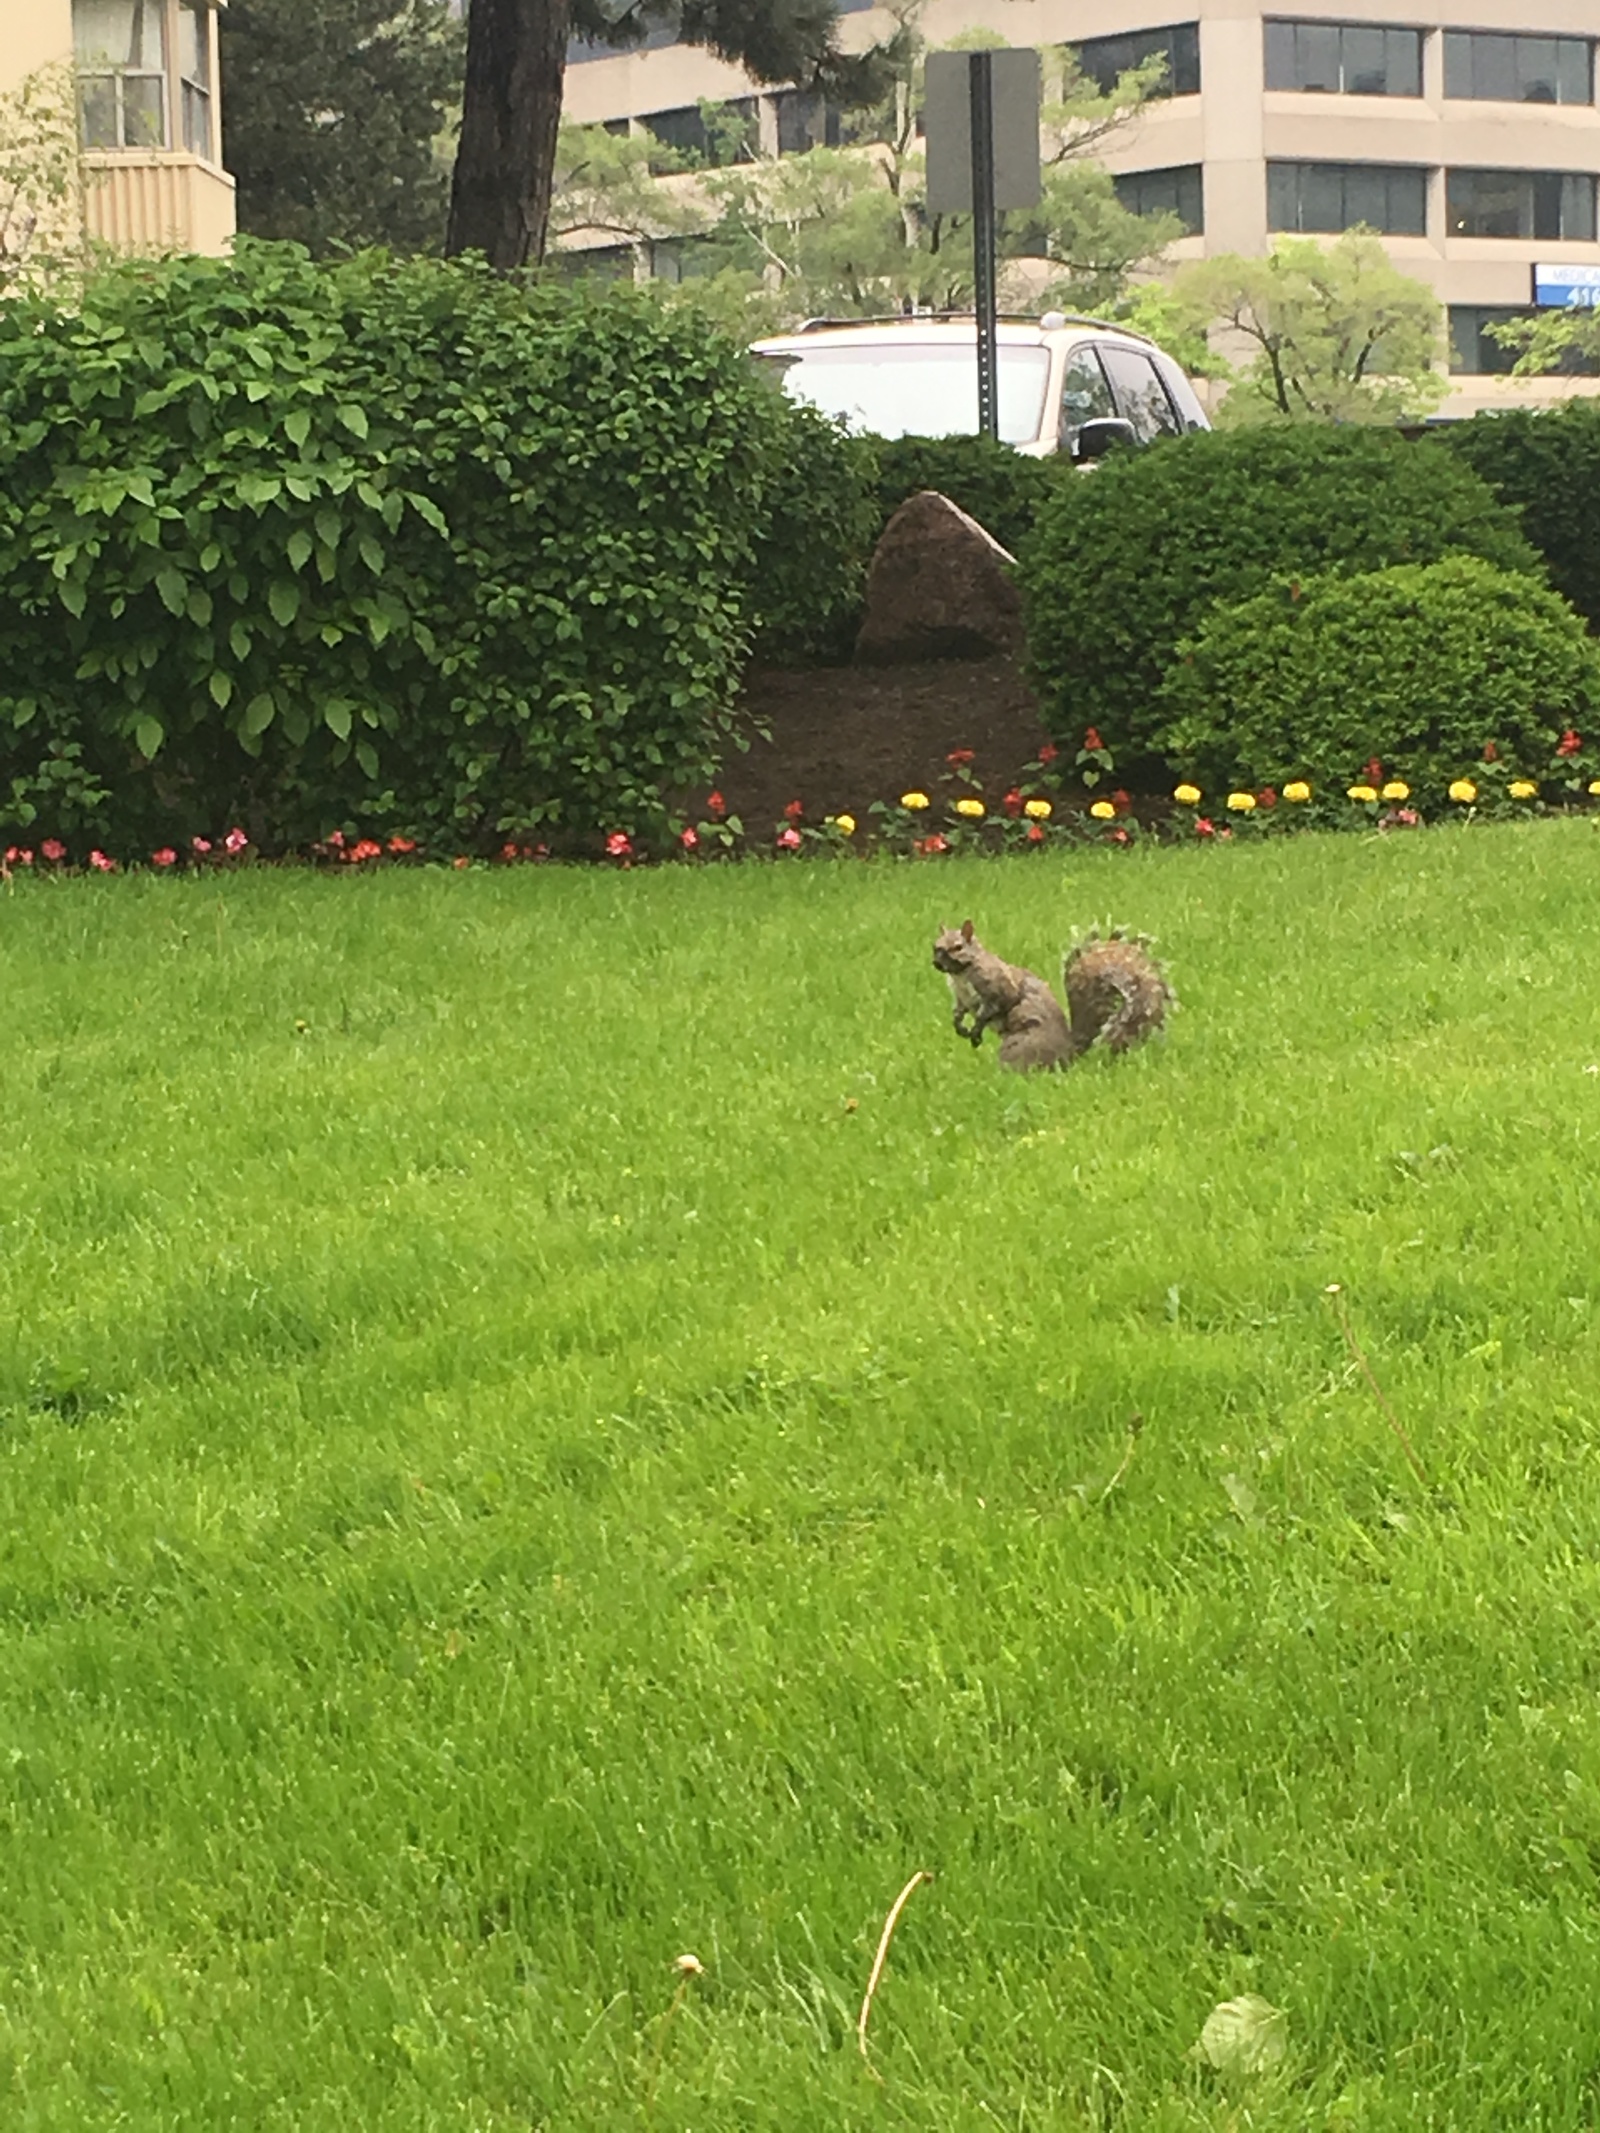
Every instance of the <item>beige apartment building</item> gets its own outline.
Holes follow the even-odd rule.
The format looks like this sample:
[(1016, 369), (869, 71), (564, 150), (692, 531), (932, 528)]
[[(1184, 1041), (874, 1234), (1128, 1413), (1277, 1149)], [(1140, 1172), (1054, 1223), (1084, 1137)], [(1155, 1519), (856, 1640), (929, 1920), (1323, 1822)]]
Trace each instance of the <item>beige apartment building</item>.
[(56, 66), (75, 65), (83, 176), (82, 213), (89, 235), (122, 249), (178, 249), (210, 254), (224, 253), (235, 230), (234, 182), (222, 166), (216, 8), (225, 0), (0, 0), (0, 91), (15, 91), (32, 73)]
[[(1359, 221), (1378, 228), (1395, 263), (1432, 286), (1449, 312), (1453, 415), (1484, 405), (1531, 404), (1600, 388), (1592, 376), (1510, 381), (1508, 356), (1483, 331), (1491, 322), (1523, 313), (1535, 302), (1535, 267), (1600, 284), (1600, 106), (1595, 99), (1600, 0), (1362, 0), (1337, 14), (1264, 7), (1254, 0), (1034, 0), (929, 0), (919, 24), (931, 45), (981, 25), (1016, 45), (1074, 45), (1086, 70), (1105, 82), (1158, 49), (1168, 60), (1170, 91), (1109, 146), (1103, 157), (1130, 207), (1176, 210), (1189, 229), (1172, 258), (1265, 252), (1276, 233), (1334, 233)], [(695, 48), (661, 44), (625, 54), (575, 46), (567, 74), (566, 111), (572, 119), (645, 130), (692, 147), (702, 98), (746, 108), (763, 153), (788, 153), (837, 134), (837, 121), (796, 91), (760, 91), (738, 70)], [(859, 47), (893, 27), (885, 13), (846, 0), (845, 41)]]

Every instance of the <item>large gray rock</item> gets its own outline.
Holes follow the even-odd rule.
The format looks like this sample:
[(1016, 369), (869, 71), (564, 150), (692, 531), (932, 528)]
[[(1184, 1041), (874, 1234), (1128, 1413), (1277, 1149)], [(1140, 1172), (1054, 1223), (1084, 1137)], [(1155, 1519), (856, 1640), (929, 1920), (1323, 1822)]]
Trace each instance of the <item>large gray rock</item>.
[(942, 659), (981, 659), (1022, 650), (1021, 601), (1010, 572), (1014, 559), (982, 526), (942, 494), (927, 489), (908, 498), (886, 525), (870, 563), (864, 616), (854, 652), (859, 661), (888, 662)]

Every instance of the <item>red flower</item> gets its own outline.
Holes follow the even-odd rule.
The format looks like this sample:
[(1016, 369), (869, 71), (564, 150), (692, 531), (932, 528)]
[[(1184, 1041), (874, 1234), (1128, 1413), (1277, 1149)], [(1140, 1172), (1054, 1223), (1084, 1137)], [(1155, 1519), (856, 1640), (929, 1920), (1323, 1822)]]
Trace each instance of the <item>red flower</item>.
[(387, 842), (387, 850), (393, 855), (405, 855), (417, 850), (417, 841), (396, 835), (390, 837)]
[(1380, 759), (1371, 758), (1366, 765), (1363, 774), (1366, 782), (1374, 784), (1379, 783), (1383, 776), (1383, 767)]
[(1498, 760), (1498, 751), (1495, 743), (1492, 739), (1485, 743), (1483, 751), (1483, 761), (1492, 763)]
[[(196, 835), (191, 841), (191, 848), (197, 856), (204, 856), (209, 854), (213, 848), (210, 840)], [(343, 839), (341, 833), (335, 832), (331, 841), (338, 845), (342, 845)]]
[(240, 828), (236, 826), (229, 830), (223, 841), (228, 854), (235, 856), (249, 844), (248, 835)]
[(365, 838), (358, 841), (350, 850), (347, 856), (352, 862), (359, 863), (382, 856), (382, 847), (374, 840)]
[(1040, 748), (1037, 760), (1042, 764), (1047, 765), (1056, 759), (1059, 751), (1056, 745), (1048, 741)]
[(1103, 750), (1104, 744), (1096, 726), (1092, 726), (1085, 731), (1083, 746), (1086, 751)]
[(804, 811), (803, 801), (797, 798), (787, 803), (783, 811), (786, 819), (791, 824), (796, 823), (803, 819)]
[(151, 865), (164, 870), (173, 867), (177, 862), (178, 855), (172, 847), (163, 847), (151, 853)]
[(800, 833), (792, 823), (777, 836), (776, 841), (779, 848), (785, 850), (795, 850), (800, 848), (802, 841)]
[(723, 795), (718, 791), (712, 791), (707, 798), (707, 810), (712, 819), (720, 821), (727, 813), (726, 803)]
[(5, 861), (7, 865), (15, 864), (24, 867), (33, 865), (34, 855), (32, 849), (12, 846), (6, 850)]
[(1118, 827), (1109, 832), (1109, 841), (1121, 845), (1128, 845), (1131, 841), (1130, 833), (1127, 829)]
[(519, 856), (519, 850), (515, 842), (508, 842), (502, 846), (499, 855), (502, 861), (509, 863), (514, 862)]
[(1125, 789), (1118, 789), (1111, 795), (1112, 803), (1119, 813), (1127, 813), (1131, 807), (1131, 797)]
[(946, 758), (947, 763), (954, 767), (960, 768), (971, 764), (975, 759), (975, 752), (967, 748), (957, 748), (948, 752)]
[(1402, 807), (1394, 809), (1384, 820), (1398, 826), (1417, 826), (1421, 820), (1418, 811), (1410, 808)]
[(99, 872), (108, 873), (116, 870), (116, 862), (98, 849), (92, 849), (88, 855), (88, 864)]
[(1195, 820), (1194, 828), (1197, 835), (1203, 838), (1213, 837), (1216, 833), (1214, 824), (1209, 818), (1199, 817)]
[(949, 851), (949, 843), (942, 834), (934, 833), (916, 842), (914, 849), (921, 855), (935, 855)]
[(462, 870), (469, 868), (472, 862), (469, 855), (461, 854), (454, 857), (451, 862), (453, 869)]
[(1258, 804), (1261, 808), (1268, 809), (1275, 807), (1278, 803), (1278, 795), (1275, 789), (1269, 786), (1261, 789), (1257, 795)]
[(680, 833), (680, 843), (687, 852), (697, 849), (700, 841), (697, 831), (691, 826), (686, 826)]
[(52, 863), (57, 863), (66, 857), (66, 846), (58, 840), (51, 838), (42, 841), (39, 848), (43, 858)]
[(1555, 753), (1561, 757), (1568, 757), (1578, 752), (1582, 746), (1582, 739), (1575, 729), (1569, 728), (1563, 732)]
[(633, 849), (630, 838), (625, 833), (618, 831), (608, 835), (605, 845), (606, 854), (615, 858), (626, 858), (631, 856)]
[(1035, 844), (1044, 842), (1046, 834), (1041, 824), (1033, 822), (1028, 825), (1027, 834), (1027, 841)]
[(1023, 796), (1020, 790), (1013, 788), (1003, 795), (1002, 805), (1006, 814), (1015, 819), (1021, 814), (1023, 806)]
[(550, 849), (548, 845), (543, 843), (537, 843), (530, 849), (524, 846), (522, 856), (526, 858), (530, 857), (536, 860), (544, 860), (550, 856)]

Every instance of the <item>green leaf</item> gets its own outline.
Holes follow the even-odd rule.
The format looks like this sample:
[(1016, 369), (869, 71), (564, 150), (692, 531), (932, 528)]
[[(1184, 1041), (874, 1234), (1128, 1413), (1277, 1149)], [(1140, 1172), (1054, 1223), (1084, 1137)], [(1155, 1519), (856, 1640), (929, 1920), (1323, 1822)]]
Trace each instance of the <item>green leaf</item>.
[(236, 620), (230, 626), (229, 639), (235, 658), (242, 662), (248, 659), (253, 645), (252, 634), (242, 621)]
[(230, 675), (221, 670), (214, 670), (210, 675), (208, 681), (209, 692), (219, 708), (225, 709), (231, 700), (234, 692), (234, 684)]
[(139, 751), (147, 761), (153, 759), (159, 750), (165, 737), (164, 728), (158, 719), (146, 714), (135, 723), (134, 738)]
[(210, 594), (204, 587), (196, 586), (189, 590), (185, 610), (189, 620), (202, 629), (209, 626), (213, 615), (213, 602)]
[(356, 743), (354, 752), (360, 767), (369, 779), (375, 780), (379, 773), (379, 761), (376, 751), (369, 742), (363, 740)]
[(183, 573), (175, 567), (169, 564), (158, 573), (155, 580), (155, 586), (162, 603), (173, 616), (182, 616), (185, 612), (188, 599), (188, 585)]
[(352, 725), (352, 705), (341, 699), (330, 699), (324, 706), (323, 717), (327, 728), (341, 741), (349, 741)]
[(287, 416), (283, 425), (284, 433), (297, 448), (303, 448), (310, 434), (311, 420), (309, 412), (303, 409), (297, 409)]
[(363, 532), (358, 536), (357, 545), (358, 551), (368, 570), (375, 576), (383, 574), (387, 558), (382, 546), (371, 534)]
[(62, 580), (59, 589), (59, 597), (63, 606), (74, 616), (81, 617), (85, 611), (86, 601), (85, 589), (81, 581), (74, 579)]
[(297, 528), (290, 536), (286, 546), (286, 553), (292, 568), (299, 572), (309, 560), (313, 551), (313, 543), (310, 535), (302, 528)]
[(271, 691), (263, 691), (251, 700), (246, 709), (243, 722), (243, 733), (252, 738), (265, 732), (272, 722), (276, 714), (276, 701)]
[(359, 440), (365, 440), (369, 433), (368, 419), (364, 409), (358, 403), (343, 403), (336, 410), (338, 421)]
[(267, 591), (268, 606), (274, 618), (282, 628), (288, 628), (296, 618), (301, 604), (300, 588), (292, 581), (274, 580)]

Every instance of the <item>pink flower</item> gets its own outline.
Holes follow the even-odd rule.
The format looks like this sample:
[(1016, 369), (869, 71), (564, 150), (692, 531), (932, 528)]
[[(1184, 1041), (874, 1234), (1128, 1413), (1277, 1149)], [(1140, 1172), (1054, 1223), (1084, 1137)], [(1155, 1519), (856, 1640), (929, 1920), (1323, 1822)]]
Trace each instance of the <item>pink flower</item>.
[(472, 863), (469, 855), (461, 854), (454, 857), (451, 863), (453, 868), (457, 870), (467, 869)]
[(1041, 824), (1032, 821), (1027, 828), (1027, 841), (1035, 844), (1043, 842), (1046, 834)]
[(97, 849), (92, 849), (88, 855), (88, 864), (97, 871), (108, 873), (116, 870), (116, 861)]
[(350, 850), (347, 856), (353, 863), (362, 863), (382, 856), (382, 846), (374, 840), (365, 838), (358, 841)]
[(1216, 833), (1214, 823), (1208, 818), (1200, 817), (1195, 820), (1195, 833), (1202, 838), (1212, 838)]
[(700, 841), (697, 831), (691, 826), (686, 826), (680, 833), (679, 843), (687, 851), (692, 851), (698, 848)]
[(341, 830), (336, 829), (328, 835), (327, 843), (336, 850), (343, 847), (345, 841), (344, 834)]
[(12, 846), (5, 851), (5, 862), (7, 866), (14, 865), (28, 867), (33, 864), (34, 854), (31, 849)]
[(1560, 757), (1568, 757), (1580, 751), (1582, 747), (1582, 739), (1575, 729), (1569, 728), (1564, 731), (1556, 748), (1556, 754)]
[(633, 849), (630, 838), (624, 833), (618, 831), (610, 834), (606, 839), (605, 848), (608, 855), (617, 858), (626, 858), (631, 856)]
[(1116, 828), (1109, 833), (1109, 841), (1121, 845), (1126, 845), (1130, 843), (1131, 839), (1129, 831), (1124, 828)]
[(66, 857), (66, 846), (58, 840), (51, 838), (43, 840), (39, 848), (42, 856), (51, 863), (58, 863)]
[(927, 856), (937, 855), (948, 851), (950, 847), (947, 840), (940, 833), (934, 833), (916, 842), (914, 849), (920, 854)]
[(209, 854), (213, 848), (211, 841), (198, 835), (191, 839), (191, 848), (197, 856), (204, 856)]
[(776, 841), (780, 849), (795, 850), (801, 846), (802, 840), (800, 832), (791, 824), (778, 835)]
[(719, 790), (714, 790), (708, 795), (707, 804), (707, 811), (714, 820), (721, 820), (727, 812), (726, 803), (724, 797)]
[(405, 855), (413, 852), (418, 848), (415, 840), (396, 835), (389, 838), (387, 842), (387, 850), (393, 855)]
[(178, 854), (172, 847), (162, 847), (151, 853), (151, 864), (160, 869), (169, 869), (177, 864)]
[(247, 846), (250, 840), (242, 828), (235, 826), (229, 830), (223, 841), (228, 854), (235, 856)]

